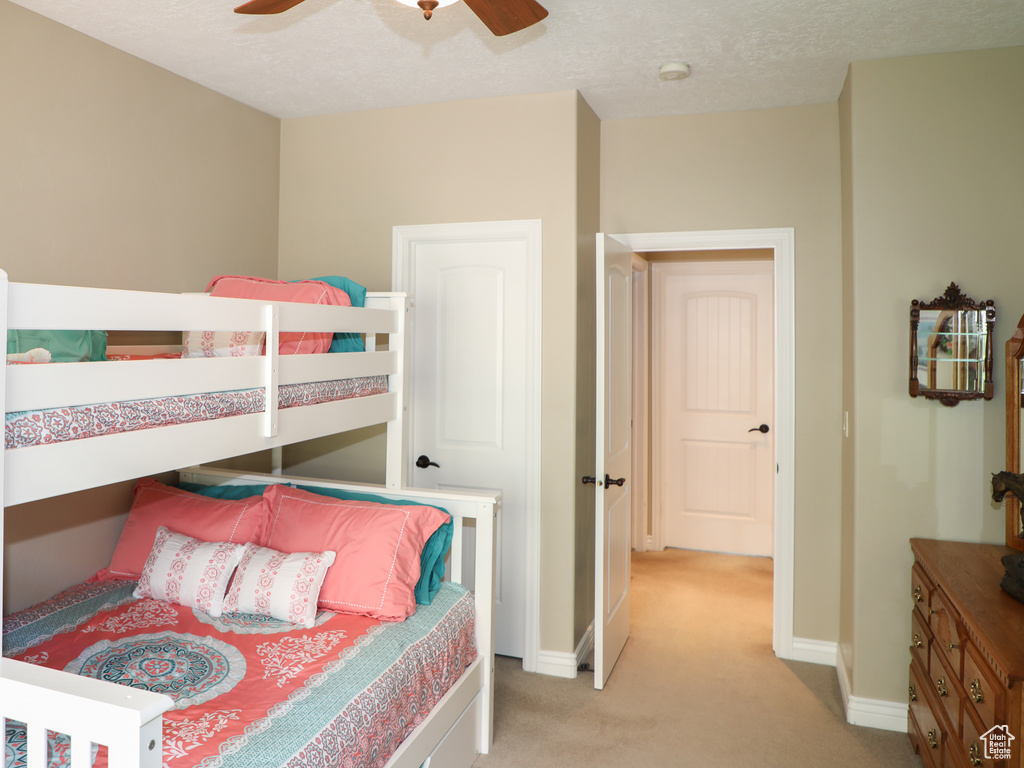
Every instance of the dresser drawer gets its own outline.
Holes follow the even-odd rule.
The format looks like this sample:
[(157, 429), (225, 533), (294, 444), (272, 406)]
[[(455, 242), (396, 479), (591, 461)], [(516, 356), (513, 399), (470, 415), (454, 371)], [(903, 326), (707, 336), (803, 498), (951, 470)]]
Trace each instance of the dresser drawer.
[(933, 648), (937, 647), (948, 661), (953, 674), (959, 678), (962, 671), (960, 617), (941, 588), (936, 588), (932, 595), (931, 602), (931, 611), (929, 624), (933, 633)]
[(931, 580), (924, 571), (916, 562), (912, 568), (911, 587), (911, 594), (915, 607), (926, 621), (928, 620), (931, 594), (934, 588), (934, 586)]
[(963, 697), (959, 675), (951, 670), (946, 658), (937, 645), (933, 644), (930, 656), (930, 664), (928, 673), (931, 684), (931, 690), (944, 708), (951, 727), (951, 731), (955, 736), (959, 727), (960, 707)]
[(932, 638), (932, 634), (926, 620), (916, 609), (912, 612), (911, 623), (911, 642), (910, 646), (912, 655), (918, 660), (924, 670), (928, 671)]
[(926, 689), (929, 684), (926, 675), (918, 669), (919, 665), (913, 662), (910, 666), (909, 679), (909, 702), (908, 731), (913, 745), (920, 755), (924, 765), (929, 768), (939, 768), (942, 764), (942, 746), (945, 735), (929, 703), (931, 698)]
[[(986, 741), (982, 739), (982, 734), (988, 734), (992, 726), (980, 722), (975, 714), (969, 708), (964, 712), (963, 735), (960, 745), (962, 749), (961, 755), (963, 764), (971, 768), (997, 768), (1008, 764), (1006, 760), (987, 758)], [(1004, 742), (993, 742), (991, 746), (991, 753), (994, 757), (999, 754), (995, 750), (1000, 748)], [(1011, 749), (1016, 756), (1017, 747), (1010, 741)]]
[(986, 730), (1004, 719), (1006, 710), (1005, 689), (984, 658), (982, 653), (969, 641), (965, 647), (963, 681), (963, 686), (968, 703), (968, 708), (973, 708)]

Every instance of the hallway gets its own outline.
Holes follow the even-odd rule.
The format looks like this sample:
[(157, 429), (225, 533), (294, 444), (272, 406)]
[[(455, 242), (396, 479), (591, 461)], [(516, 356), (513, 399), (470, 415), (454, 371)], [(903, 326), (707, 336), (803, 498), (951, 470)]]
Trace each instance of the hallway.
[(730, 766), (791, 767), (908, 768), (921, 766), (905, 734), (851, 726), (846, 723), (835, 668), (776, 659), (771, 649), (772, 560), (681, 550), (633, 554), (631, 635), (604, 692), (594, 690), (590, 672), (568, 680), (524, 673), (517, 660), (498, 657), (494, 747), (491, 755), (478, 757), (473, 768), (572, 768)]

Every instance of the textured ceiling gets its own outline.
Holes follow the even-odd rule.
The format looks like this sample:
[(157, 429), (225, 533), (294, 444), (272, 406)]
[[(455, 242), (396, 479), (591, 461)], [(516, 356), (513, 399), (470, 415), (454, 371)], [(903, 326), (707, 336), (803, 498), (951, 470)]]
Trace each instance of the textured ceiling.
[[(551, 15), (537, 26), (503, 38), (495, 38), (462, 2), (437, 11), (428, 23), (418, 11), (389, 0), (307, 0), (284, 14), (263, 17), (241, 16), (231, 10), (243, 0), (14, 0), (17, 4), (265, 112), (283, 118), (485, 97), (577, 89), (603, 120), (827, 103), (838, 99), (849, 62), (900, 56), (1024, 45), (1024, 0), (541, 0)], [(690, 62), (693, 74), (686, 80), (662, 83), (657, 76), (659, 65), (672, 60)]]

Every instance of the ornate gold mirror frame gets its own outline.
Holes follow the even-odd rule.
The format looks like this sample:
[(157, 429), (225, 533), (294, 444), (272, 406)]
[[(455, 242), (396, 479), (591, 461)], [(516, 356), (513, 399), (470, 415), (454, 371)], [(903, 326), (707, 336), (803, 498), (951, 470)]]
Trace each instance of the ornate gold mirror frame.
[(913, 300), (910, 311), (910, 354), (909, 393), (912, 398), (920, 396), (941, 402), (944, 406), (955, 406), (964, 400), (993, 399), (993, 332), (996, 312), (993, 300), (978, 302), (963, 294), (955, 283), (950, 283), (944, 294), (930, 301)]

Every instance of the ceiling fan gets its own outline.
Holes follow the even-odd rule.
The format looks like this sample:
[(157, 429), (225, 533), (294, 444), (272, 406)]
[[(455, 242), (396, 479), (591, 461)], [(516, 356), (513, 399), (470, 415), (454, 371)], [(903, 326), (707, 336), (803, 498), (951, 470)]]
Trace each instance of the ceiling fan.
[[(522, 30), (542, 20), (549, 14), (536, 0), (462, 0), (475, 13), (494, 35), (502, 36)], [(251, 0), (233, 9), (238, 14), (274, 14), (283, 12), (299, 4), (303, 0)], [(434, 10), (452, 3), (457, 0), (398, 0), (404, 4), (419, 7), (423, 12), (424, 18), (429, 20)]]

